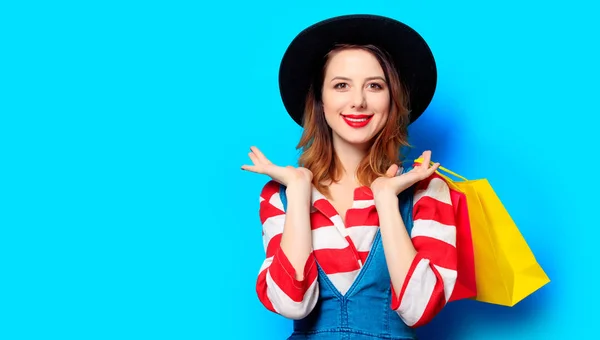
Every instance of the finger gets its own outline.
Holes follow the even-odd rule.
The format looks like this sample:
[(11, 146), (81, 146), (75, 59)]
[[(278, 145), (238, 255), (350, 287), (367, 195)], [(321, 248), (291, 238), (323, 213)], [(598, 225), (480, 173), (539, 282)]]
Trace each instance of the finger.
[(259, 173), (258, 169), (254, 166), (246, 165), (242, 165), (241, 168), (242, 170), (249, 171), (257, 173)]
[(248, 153), (249, 158), (251, 159), (254, 165), (257, 165), (262, 163), (258, 158), (256, 154), (253, 152), (249, 152), (251, 153)]
[(440, 163), (434, 163), (431, 168), (428, 169), (427, 173), (427, 177), (431, 176), (439, 167), (440, 165)]
[(423, 153), (423, 163), (422, 163), (425, 169), (428, 169), (430, 165), (431, 157), (431, 151), (428, 150)]
[(253, 146), (249, 148), (255, 153), (255, 154), (262, 163), (267, 164), (271, 164), (271, 163), (257, 147)]
[(398, 165), (394, 164), (392, 164), (388, 169), (385, 174), (388, 177), (394, 177), (396, 174), (398, 170)]

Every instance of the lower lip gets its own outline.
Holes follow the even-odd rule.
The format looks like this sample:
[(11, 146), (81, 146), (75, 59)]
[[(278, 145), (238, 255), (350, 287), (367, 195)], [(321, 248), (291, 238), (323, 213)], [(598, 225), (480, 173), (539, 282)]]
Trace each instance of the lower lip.
[(365, 119), (354, 119), (350, 120), (350, 119), (344, 116), (342, 116), (345, 122), (350, 126), (354, 128), (360, 128), (364, 127), (369, 123), (372, 118), (372, 116)]

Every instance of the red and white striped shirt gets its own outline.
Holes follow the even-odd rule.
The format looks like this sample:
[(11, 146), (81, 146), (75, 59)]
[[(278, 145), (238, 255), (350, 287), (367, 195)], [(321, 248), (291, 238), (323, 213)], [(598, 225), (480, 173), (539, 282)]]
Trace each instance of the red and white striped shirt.
[[(304, 278), (301, 282), (295, 279), (295, 270), (280, 247), (285, 215), (279, 192), (279, 184), (270, 180), (261, 191), (259, 213), (262, 225), (263, 241), (266, 257), (260, 269), (256, 287), (259, 300), (269, 310), (291, 319), (300, 319), (309, 314), (316, 304), (319, 294), (316, 261), (341, 294), (345, 294), (357, 276), (369, 253), (379, 225), (379, 219), (370, 188), (362, 187), (355, 189), (353, 205), (347, 212), (345, 224), (330, 202), (314, 186), (312, 193), (311, 224), (313, 249), (304, 267)], [(427, 323), (444, 307), (452, 293), (457, 277), (456, 229), (453, 209), (448, 185), (442, 178), (435, 174), (417, 184), (414, 195), (413, 208), (413, 226), (411, 238), (417, 252), (400, 292), (396, 293), (392, 287), (391, 307), (408, 326), (417, 327)]]

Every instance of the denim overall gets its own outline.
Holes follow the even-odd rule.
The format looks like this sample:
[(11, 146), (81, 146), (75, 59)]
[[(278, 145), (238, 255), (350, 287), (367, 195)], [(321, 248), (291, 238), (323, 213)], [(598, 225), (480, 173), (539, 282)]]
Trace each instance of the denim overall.
[[(395, 311), (391, 309), (391, 282), (387, 266), (380, 233), (378, 229), (371, 250), (364, 265), (350, 288), (345, 295), (341, 295), (318, 264), (318, 282), (320, 290), (319, 300), (311, 313), (302, 320), (294, 320), (294, 330), (288, 340), (328, 340), (349, 339), (417, 339), (415, 330), (407, 326)], [(412, 214), (413, 186), (399, 195), (399, 203), (401, 215), (409, 233), (412, 228)]]

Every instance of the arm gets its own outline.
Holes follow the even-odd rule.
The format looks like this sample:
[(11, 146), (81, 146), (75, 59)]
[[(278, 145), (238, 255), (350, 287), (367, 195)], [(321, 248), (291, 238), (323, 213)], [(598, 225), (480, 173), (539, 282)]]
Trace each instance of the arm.
[(261, 193), (259, 213), (262, 225), (263, 235), (263, 243), (266, 255), (258, 276), (256, 289), (260, 301), (269, 310), (291, 319), (300, 319), (309, 314), (316, 304), (319, 293), (316, 262), (312, 250), (312, 240), (310, 222), (310, 187), (291, 184), (287, 187), (286, 194), (288, 198), (287, 215), (283, 210), (282, 202), (279, 196), (279, 183), (271, 181), (266, 184)]
[(382, 196), (376, 204), (380, 217), (381, 233), (392, 284), (392, 309), (396, 311), (406, 324), (412, 327), (419, 327), (429, 322), (446, 304), (454, 288), (457, 276), (456, 230), (453, 210), (448, 184), (435, 173), (416, 185), (413, 206), (413, 224), (412, 235), (408, 235), (398, 209), (398, 197), (393, 195)]

